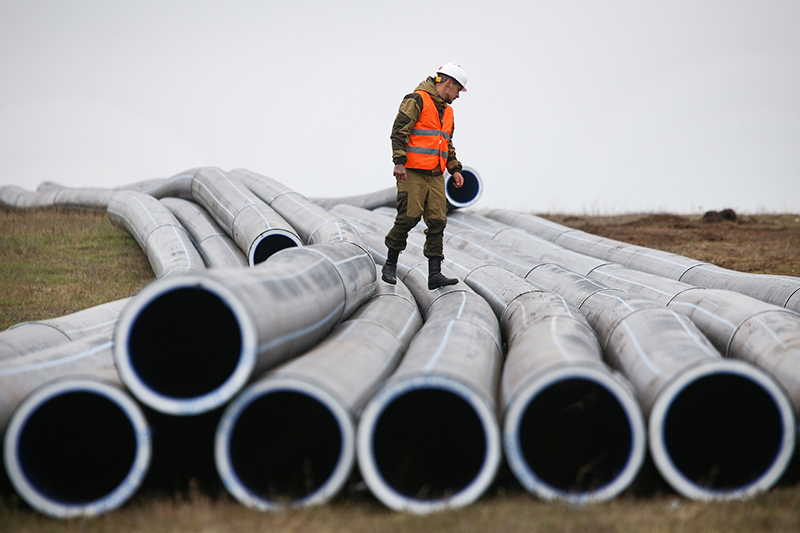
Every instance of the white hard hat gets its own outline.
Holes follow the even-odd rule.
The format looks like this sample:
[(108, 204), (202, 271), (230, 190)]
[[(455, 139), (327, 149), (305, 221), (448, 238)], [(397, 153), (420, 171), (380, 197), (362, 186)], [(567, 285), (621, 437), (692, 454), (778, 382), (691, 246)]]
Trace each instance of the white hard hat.
[(462, 67), (456, 63), (447, 63), (437, 68), (437, 74), (443, 74), (454, 79), (462, 86), (464, 91), (466, 91), (467, 78), (466, 73)]

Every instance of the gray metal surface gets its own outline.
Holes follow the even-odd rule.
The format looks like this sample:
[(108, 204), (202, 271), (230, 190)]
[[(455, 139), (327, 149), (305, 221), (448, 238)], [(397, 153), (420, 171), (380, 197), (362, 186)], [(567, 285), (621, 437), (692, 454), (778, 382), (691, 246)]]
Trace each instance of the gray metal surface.
[(631, 268), (685, 282), (691, 285), (732, 290), (800, 313), (800, 277), (742, 273), (671, 253), (625, 243), (593, 235), (548, 221), (539, 217), (503, 210), (487, 210), (483, 215), (540, 236), (564, 247), (581, 253), (615, 262)]
[(219, 267), (245, 267), (249, 265), (247, 257), (226, 232), (222, 230), (206, 210), (199, 205), (191, 201), (179, 198), (166, 197), (159, 200), (171, 211), (178, 221), (188, 232), (208, 268)]
[(146, 255), (157, 278), (162, 278), (205, 270), (205, 265), (190, 236), (167, 208), (152, 196), (134, 191), (121, 191), (113, 195), (108, 206), (108, 216), (111, 221), (127, 229), (133, 236)]
[(486, 232), (495, 240), (544, 262), (553, 262), (612, 288), (617, 288), (652, 299), (687, 316), (724, 356), (747, 361), (770, 373), (786, 390), (794, 406), (796, 415), (800, 413), (800, 316), (796, 313), (737, 292), (721, 289), (706, 289), (589, 257), (520, 231), (490, 219), (459, 212), (451, 217), (451, 228), (462, 227)]
[[(489, 305), (463, 283), (431, 291), (427, 287), (427, 260), (407, 253), (398, 264), (398, 278), (410, 288), (426, 321), (416, 335), (398, 368), (366, 405), (358, 425), (356, 447), (359, 466), (366, 484), (374, 495), (390, 508), (417, 513), (425, 513), (468, 505), (486, 491), (493, 480), (500, 465), (502, 447), (497, 412), (496, 398), (502, 363), (501, 341), (498, 322)], [(379, 250), (381, 237), (363, 235), (372, 250)]]
[(73, 341), (88, 336), (105, 332), (110, 334), (122, 309), (130, 299), (124, 298), (51, 319), (19, 323), (0, 333), (0, 361), (30, 354), (64, 343)]
[(350, 476), (355, 462), (355, 421), (360, 410), (380, 383), (393, 372), (422, 323), (422, 318), (409, 291), (402, 283), (392, 286), (380, 283), (374, 296), (311, 350), (270, 372), (244, 390), (225, 411), (217, 429), (215, 452), (217, 470), (228, 491), (245, 505), (261, 510), (275, 510), (290, 505), (314, 505), (327, 501), (339, 492)]
[(359, 233), (343, 220), (309, 200), (301, 194), (296, 192), (277, 181), (265, 176), (259, 175), (244, 169), (232, 170), (231, 175), (239, 179), (261, 199), (290, 222), (307, 244), (327, 243), (343, 241), (357, 243), (363, 247)]
[(348, 316), (371, 296), (375, 289), (376, 276), (372, 258), (357, 245), (349, 242), (337, 242), (284, 250), (253, 268), (220, 268), (193, 275), (172, 276), (150, 284), (133, 298), (120, 317), (115, 334), (115, 358), (122, 380), (139, 400), (157, 410), (172, 414), (195, 414), (213, 409), (229, 401), (252, 377), (312, 347), (337, 323)]
[[(633, 385), (643, 410), (649, 417), (650, 447), (659, 470), (671, 486), (686, 496), (695, 499), (724, 499), (748, 497), (771, 488), (786, 469), (794, 449), (796, 426), (792, 407), (784, 393), (767, 374), (753, 366), (737, 361), (725, 361), (701, 332), (685, 317), (652, 300), (607, 287), (550, 262), (541, 262), (472, 230), (465, 230), (449, 237), (447, 244), (495, 261), (539, 286), (557, 293), (580, 308), (600, 338), (609, 364), (623, 373)], [(685, 434), (676, 452), (656, 457), (653, 442), (665, 442), (667, 420), (696, 430)], [(705, 409), (674, 411), (671, 418), (654, 415), (656, 403), (669, 406), (682, 403), (678, 398), (689, 390)], [(723, 379), (741, 406), (722, 405), (713, 401), (719, 390), (715, 385)], [(754, 448), (752, 440), (743, 439), (743, 435), (757, 434), (771, 445)], [(684, 374), (693, 376), (692, 387), (670, 388)], [(704, 446), (709, 436), (704, 430), (713, 422), (716, 437), (712, 446)], [(685, 456), (678, 453), (694, 448), (691, 464), (684, 462)], [(763, 387), (761, 383), (773, 383), (772, 387)], [(760, 407), (758, 411), (751, 408), (751, 403)], [(734, 375), (735, 379), (726, 380), (725, 376)], [(667, 447), (675, 442), (667, 438)], [(721, 468), (724, 475), (715, 472)]]
[[(515, 475), (527, 490), (544, 499), (565, 499), (576, 503), (611, 499), (630, 485), (642, 465), (646, 444), (644, 420), (629, 383), (602, 363), (602, 351), (594, 332), (576, 307), (557, 295), (537, 289), (516, 275), (483, 259), (448, 248), (447, 253), (450, 269), (488, 302), (499, 319), (508, 346), (500, 389), (500, 402), (504, 417), (503, 432), (506, 457)], [(374, 231), (379, 236), (372, 243), (381, 247), (380, 237), (392, 226), (392, 218), (349, 206), (337, 206), (333, 211), (348, 219), (363, 231)], [(422, 248), (423, 237), (417, 233), (409, 237), (409, 248), (418, 254)]]
[(288, 222), (256, 196), (237, 179), (214, 167), (205, 167), (197, 169), (192, 169), (166, 180), (157, 187), (148, 189), (148, 194), (158, 198), (169, 196), (190, 199), (204, 207), (213, 218), (237, 244), (247, 256), (250, 265), (258, 264), (280, 250), (302, 244), (300, 238)]

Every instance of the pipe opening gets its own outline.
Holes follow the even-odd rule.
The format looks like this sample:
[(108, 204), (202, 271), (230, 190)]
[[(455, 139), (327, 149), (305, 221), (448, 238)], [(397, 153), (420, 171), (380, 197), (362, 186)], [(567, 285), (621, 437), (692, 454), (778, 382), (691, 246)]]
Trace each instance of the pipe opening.
[(464, 182), (461, 188), (456, 188), (452, 176), (448, 174), (448, 178), (446, 182), (446, 196), (449, 202), (455, 207), (464, 207), (470, 204), (479, 197), (481, 188), (481, 181), (477, 173), (465, 168), (461, 172)]
[(287, 248), (295, 247), (299, 244), (295, 240), (285, 235), (277, 234), (273, 234), (265, 237), (258, 242), (253, 253), (253, 265), (258, 264), (266, 260), (277, 252)]
[(615, 480), (625, 468), (632, 452), (632, 429), (626, 413), (615, 396), (597, 382), (581, 378), (572, 378), (556, 382), (540, 392), (529, 402), (520, 420), (519, 429), (519, 438), (522, 455), (530, 470), (545, 483), (561, 491), (578, 493), (596, 491)]
[(329, 409), (316, 399), (306, 394), (287, 390), (271, 391), (259, 397), (242, 410), (231, 432), (229, 449), (231, 465), (241, 483), (252, 493), (263, 499), (279, 503), (288, 503), (305, 498), (318, 490), (331, 476), (340, 458), (342, 450), (342, 434), (336, 419)]
[(743, 487), (759, 479), (776, 460), (783, 438), (783, 427), (780, 413), (771, 395), (757, 383), (738, 374), (719, 373), (702, 377), (691, 383), (673, 400), (664, 420), (664, 444), (671, 461), (682, 474), (698, 486), (716, 490), (728, 490)]
[(91, 392), (80, 391), (61, 394), (48, 400), (31, 413), (20, 432), (17, 442), (20, 469), (33, 487), (41, 494), (49, 499), (67, 504), (80, 504), (92, 502), (109, 495), (123, 482), (133, 466), (137, 451), (136, 433), (126, 413), (114, 402), (102, 395)]
[(182, 287), (162, 293), (140, 311), (131, 328), (128, 343), (128, 355), (131, 366), (141, 381), (158, 394), (175, 398), (194, 398), (215, 390), (230, 378), (238, 364), (242, 348), (242, 338), (236, 318), (230, 307), (218, 296), (204, 289)]
[(423, 388), (411, 390), (399, 396), (386, 406), (375, 425), (373, 435), (373, 451), (376, 467), (387, 484), (406, 497), (424, 500), (447, 498), (459, 492), (476, 479), (486, 459), (487, 439), (481, 421), (472, 406), (460, 396), (444, 389)]

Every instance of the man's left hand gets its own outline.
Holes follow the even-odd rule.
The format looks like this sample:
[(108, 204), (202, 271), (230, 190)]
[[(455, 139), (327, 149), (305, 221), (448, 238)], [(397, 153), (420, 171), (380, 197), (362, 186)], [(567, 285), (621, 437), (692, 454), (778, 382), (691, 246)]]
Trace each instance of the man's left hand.
[(452, 176), (454, 180), (454, 183), (456, 188), (460, 188), (463, 186), (464, 180), (462, 175), (461, 172), (454, 172)]

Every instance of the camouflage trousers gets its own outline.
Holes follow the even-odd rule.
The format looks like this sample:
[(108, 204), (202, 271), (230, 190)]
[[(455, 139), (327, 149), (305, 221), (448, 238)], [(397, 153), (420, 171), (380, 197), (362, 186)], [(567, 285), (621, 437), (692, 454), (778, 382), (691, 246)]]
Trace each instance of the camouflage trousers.
[(413, 169), (407, 169), (407, 180), (397, 180), (397, 214), (392, 228), (386, 236), (385, 245), (390, 248), (402, 251), (406, 248), (408, 233), (423, 219), (427, 227), (425, 231), (426, 239), (424, 247), (424, 255), (429, 258), (437, 258), (444, 259), (443, 250), (443, 235), (446, 224), (447, 208), (444, 179), (442, 174), (432, 175), (418, 172)]

